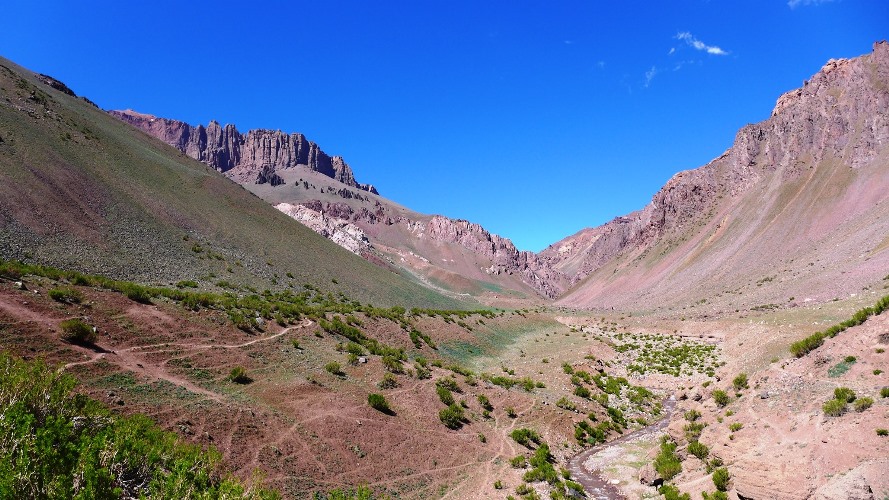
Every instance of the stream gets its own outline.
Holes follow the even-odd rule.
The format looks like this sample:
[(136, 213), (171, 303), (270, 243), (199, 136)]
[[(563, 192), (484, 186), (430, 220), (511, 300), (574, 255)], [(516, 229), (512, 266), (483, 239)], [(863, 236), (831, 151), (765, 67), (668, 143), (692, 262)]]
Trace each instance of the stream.
[(581, 484), (585, 489), (589, 498), (597, 500), (624, 500), (625, 498), (616, 485), (612, 484), (602, 476), (600, 470), (588, 470), (584, 465), (588, 458), (607, 448), (620, 445), (640, 437), (660, 433), (667, 427), (676, 404), (676, 400), (672, 397), (665, 401), (663, 417), (655, 423), (637, 430), (611, 441), (580, 452), (569, 460), (568, 468), (573, 480)]

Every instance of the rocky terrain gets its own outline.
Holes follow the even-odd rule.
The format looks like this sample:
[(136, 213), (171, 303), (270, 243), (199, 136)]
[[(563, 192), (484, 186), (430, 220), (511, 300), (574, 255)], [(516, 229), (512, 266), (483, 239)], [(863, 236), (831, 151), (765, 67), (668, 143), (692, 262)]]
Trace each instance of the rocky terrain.
[(288, 134), (278, 131), (261, 129), (251, 130), (243, 134), (230, 124), (223, 126), (212, 120), (206, 127), (199, 125), (195, 127), (180, 121), (157, 117), (128, 110), (118, 111), (108, 111), (111, 115), (152, 135), (175, 147), (189, 156), (240, 182), (269, 183), (276, 185), (283, 183), (279, 171), (303, 166), (337, 180), (348, 186), (375, 193), (376, 189), (371, 185), (357, 183), (351, 169), (341, 157), (328, 155), (301, 133)]
[(559, 302), (575, 306), (627, 306), (640, 303), (682, 304), (739, 293), (751, 276), (781, 283), (782, 294), (763, 293), (763, 288), (742, 290), (744, 303), (785, 303), (791, 296), (823, 299), (856, 292), (889, 264), (885, 235), (889, 233), (886, 198), (889, 186), (885, 165), (889, 159), (889, 44), (879, 41), (871, 54), (848, 60), (831, 60), (799, 89), (781, 95), (770, 119), (741, 128), (731, 149), (701, 168), (677, 173), (642, 210), (569, 237), (548, 247), (539, 255), (548, 265), (569, 275), (574, 286)]

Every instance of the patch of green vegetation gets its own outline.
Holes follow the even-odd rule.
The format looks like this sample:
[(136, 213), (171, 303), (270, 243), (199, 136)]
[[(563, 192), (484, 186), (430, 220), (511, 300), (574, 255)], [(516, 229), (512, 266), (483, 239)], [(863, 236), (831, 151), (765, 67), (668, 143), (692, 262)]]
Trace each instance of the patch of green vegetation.
[(388, 414), (392, 413), (392, 411), (387, 400), (383, 395), (375, 393), (368, 394), (368, 405), (380, 412)]
[(728, 490), (729, 483), (731, 475), (726, 467), (721, 467), (714, 470), (712, 474), (712, 479), (714, 484), (718, 491), (724, 492)]
[(660, 450), (654, 461), (654, 467), (660, 477), (667, 481), (671, 480), (682, 471), (682, 466), (681, 461), (676, 454), (677, 444), (665, 436), (661, 441)]
[(195, 445), (181, 443), (175, 435), (160, 429), (145, 416), (120, 417), (111, 413), (97, 402), (73, 391), (75, 380), (69, 376), (51, 369), (41, 362), (24, 362), (0, 353), (0, 370), (5, 374), (0, 380), (0, 443), (0, 490), (12, 498), (110, 498), (125, 497), (178, 498), (192, 497), (213, 498), (278, 498), (278, 494), (257, 485), (247, 485), (220, 474), (221, 455), (212, 448), (206, 451)]
[(61, 332), (60, 336), (62, 340), (76, 344), (93, 345), (97, 339), (97, 334), (93, 327), (80, 319), (75, 318), (62, 321), (60, 324)]
[(689, 375), (696, 373), (704, 373), (711, 377), (717, 367), (717, 349), (715, 345), (693, 341), (672, 335), (657, 335), (641, 333), (614, 333), (613, 337), (615, 341), (615, 350), (622, 353), (627, 352), (634, 354), (636, 358), (627, 367), (628, 372), (643, 375), (649, 373), (661, 373), (674, 376)]
[(49, 290), (48, 295), (54, 300), (58, 302), (70, 304), (80, 304), (83, 300), (83, 296), (81, 292), (71, 287), (60, 287)]
[(724, 390), (718, 389), (713, 391), (712, 396), (716, 404), (720, 407), (724, 407), (729, 404), (730, 400), (728, 394)]
[(790, 349), (791, 353), (798, 358), (803, 356), (822, 345), (825, 339), (833, 337), (849, 328), (862, 324), (871, 316), (880, 314), (889, 307), (889, 294), (876, 302), (874, 306), (863, 308), (855, 312), (851, 318), (838, 324), (832, 326), (825, 330), (813, 334), (790, 345)]
[(524, 428), (513, 429), (509, 436), (518, 443), (526, 447), (531, 447), (531, 443), (540, 444), (542, 440), (541, 436), (535, 430)]
[(698, 441), (694, 441), (689, 443), (688, 448), (688, 452), (704, 462), (709, 454), (709, 448), (705, 445)]
[(459, 405), (455, 403), (443, 409), (439, 413), (439, 418), (445, 426), (451, 429), (458, 429), (462, 427), (465, 419), (464, 409)]
[(862, 412), (866, 410), (872, 406), (874, 402), (873, 398), (867, 397), (863, 397), (856, 400), (853, 405), (856, 412)]
[(253, 380), (247, 373), (243, 367), (237, 366), (230, 371), (228, 378), (229, 381), (239, 384), (250, 384)]
[(663, 496), (665, 500), (691, 500), (691, 496), (687, 493), (683, 493), (675, 486), (671, 484), (664, 484), (658, 488), (658, 492)]
[(856, 357), (847, 357), (847, 358), (828, 369), (828, 376), (832, 378), (838, 377), (846, 373), (856, 362)]

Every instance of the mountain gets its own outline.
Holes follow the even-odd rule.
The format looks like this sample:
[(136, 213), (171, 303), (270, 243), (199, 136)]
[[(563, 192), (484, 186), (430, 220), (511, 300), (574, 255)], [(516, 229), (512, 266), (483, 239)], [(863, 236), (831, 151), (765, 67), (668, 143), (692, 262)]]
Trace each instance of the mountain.
[[(431, 216), (416, 213), (380, 196), (373, 186), (356, 183), (351, 169), (341, 157), (329, 157), (300, 133), (288, 134), (267, 130), (252, 130), (242, 136), (233, 125), (220, 126), (217, 122), (195, 127), (183, 122), (126, 110), (108, 112), (113, 116), (165, 142), (191, 157), (219, 170), (262, 198), (348, 249), (384, 266), (404, 269), (432, 287), (447, 293), (488, 297), (498, 303), (509, 297), (534, 298), (540, 296), (553, 299), (562, 292), (563, 277), (541, 262), (535, 253), (518, 250), (510, 240), (490, 233), (478, 224), (437, 215)], [(366, 233), (372, 248), (363, 247), (350, 225)]]
[(701, 168), (676, 173), (643, 209), (600, 226), (584, 230), (546, 248), (539, 256), (550, 266), (570, 277), (574, 286), (557, 302), (568, 306), (638, 308), (706, 303), (725, 310), (740, 304), (776, 306), (811, 300), (822, 301), (857, 293), (884, 275), (889, 264), (889, 44), (879, 41), (871, 54), (848, 60), (831, 60), (800, 88), (781, 95), (769, 119), (742, 127), (729, 150)]
[[(435, 293), (413, 279), (373, 265), (329, 242), (254, 196), (223, 175), (106, 114), (56, 80), (27, 70), (0, 58), (0, 255), (5, 259), (16, 259), (124, 279), (163, 284), (192, 279), (212, 287), (216, 282), (233, 282), (260, 288), (300, 287), (308, 283), (343, 291), (360, 300), (379, 304), (459, 306), (458, 302)], [(291, 138), (300, 155), (307, 154), (319, 169), (328, 164), (344, 181), (352, 178), (347, 165), (320, 152), (317, 146)], [(259, 141), (262, 134), (249, 135), (241, 154), (246, 158), (251, 137)]]
[(234, 179), (244, 182), (269, 183), (276, 185), (283, 182), (278, 174), (282, 170), (303, 166), (339, 181), (348, 186), (375, 193), (376, 189), (371, 185), (357, 183), (351, 169), (341, 157), (328, 155), (302, 134), (286, 134), (280, 131), (257, 129), (248, 131), (246, 135), (241, 133), (232, 125), (220, 126), (219, 122), (211, 121), (206, 128), (202, 125), (192, 126), (180, 121), (161, 118), (128, 110), (108, 112), (113, 116), (147, 132), (185, 153)]

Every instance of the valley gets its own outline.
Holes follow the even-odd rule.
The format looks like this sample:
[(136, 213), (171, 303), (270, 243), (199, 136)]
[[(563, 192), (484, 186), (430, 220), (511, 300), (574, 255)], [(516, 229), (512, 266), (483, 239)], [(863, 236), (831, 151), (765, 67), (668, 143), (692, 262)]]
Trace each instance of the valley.
[[(372, 183), (360, 183), (343, 157), (329, 155), (302, 134), (211, 123), (197, 126), (130, 110), (104, 112), (60, 82), (0, 58), (0, 346), (4, 353), (0, 429), (0, 493), (26, 497), (170, 497), (350, 499), (387, 498), (450, 498), (880, 499), (889, 496), (889, 353), (889, 207), (889, 43), (877, 42), (869, 55), (830, 61), (801, 86), (779, 97), (770, 119), (741, 128), (730, 149), (704, 166), (675, 174), (644, 208), (530, 253), (473, 222), (417, 212), (384, 197)], [(119, 458), (153, 440), (181, 444), (200, 465), (183, 472), (159, 458), (151, 471)], [(137, 415), (149, 417), (155, 430), (111, 435)], [(36, 387), (76, 385), (69, 393), (30, 394), (28, 376)], [(72, 440), (63, 446), (45, 446), (43, 435)]]

